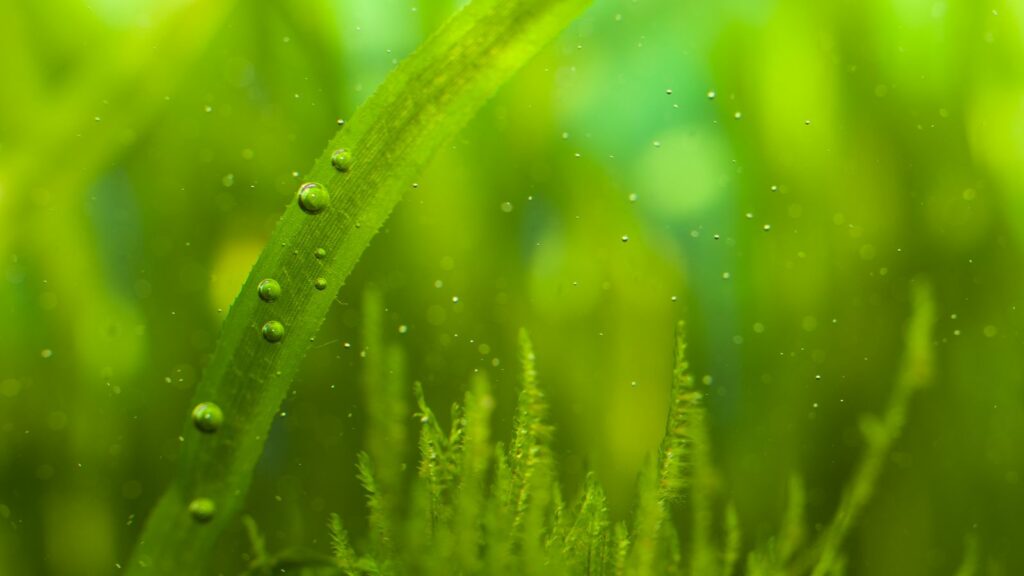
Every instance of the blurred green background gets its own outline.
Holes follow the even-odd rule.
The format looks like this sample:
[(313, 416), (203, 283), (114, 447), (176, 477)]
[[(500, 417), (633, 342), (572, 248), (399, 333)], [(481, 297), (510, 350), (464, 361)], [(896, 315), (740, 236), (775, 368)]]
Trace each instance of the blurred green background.
[[(897, 370), (911, 278), (928, 276), (938, 297), (938, 381), (918, 399), (873, 501), (848, 544), (851, 574), (952, 574), (969, 536), (978, 537), (987, 574), (1024, 574), (1024, 363), (1020, 303), (1024, 285), (1024, 2), (920, 0), (850, 2), (597, 0), (594, 6), (513, 80), (437, 160), (403, 201), (344, 287), (277, 420), (246, 505), (276, 549), (294, 544), (326, 550), (325, 516), (337, 510), (358, 539), (365, 514), (353, 468), (365, 421), (360, 386), (360, 300), (368, 284), (385, 294), (387, 336), (409, 352), (411, 379), (420, 380), (437, 412), (462, 395), (473, 371), (487, 370), (496, 384), (498, 436), (508, 431), (516, 391), (515, 334), (524, 325), (535, 339), (540, 377), (551, 399), (562, 475), (571, 486), (592, 466), (608, 489), (615, 518), (629, 515), (636, 471), (663, 431), (675, 319), (688, 320), (694, 370), (708, 380), (714, 452), (723, 492), (736, 501), (748, 545), (774, 534), (790, 474), (805, 476), (811, 525), (827, 523), (862, 444), (857, 418), (882, 408)], [(457, 8), (447, 0), (210, 1), (0, 0), (0, 554), (0, 574), (108, 575), (125, 563), (146, 515), (172, 474), (190, 399), (230, 302), (298, 183), (334, 131), (394, 66)], [(211, 573), (238, 573), (245, 547), (240, 526), (228, 533)]]

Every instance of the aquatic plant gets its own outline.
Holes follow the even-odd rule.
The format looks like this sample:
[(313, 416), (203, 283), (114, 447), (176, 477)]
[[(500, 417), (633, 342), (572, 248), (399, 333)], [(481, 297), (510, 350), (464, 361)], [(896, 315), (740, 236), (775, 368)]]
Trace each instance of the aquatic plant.
[(218, 405), (224, 416), (215, 432), (188, 424), (177, 474), (148, 519), (128, 568), (129, 572), (173, 574), (196, 573), (240, 507), (274, 416), (336, 293), (387, 216), (440, 145), (457, 132), (516, 70), (581, 11), (588, 0), (475, 0), (457, 13), (388, 76), (385, 82), (333, 138), (282, 217), (225, 319), (217, 347), (196, 391), (195, 404)]
[[(588, 473), (572, 499), (566, 500), (550, 441), (554, 432), (546, 418), (548, 406), (538, 380), (533, 347), (525, 331), (520, 333), (520, 389), (511, 436), (506, 443), (491, 440), (490, 417), (495, 404), (486, 375), (476, 373), (461, 403), (452, 407), (450, 429), (444, 430), (425, 399), (420, 384), (413, 385), (418, 411), (420, 456), (418, 474), (406, 496), (399, 491), (382, 491), (383, 484), (400, 485), (400, 480), (374, 466), (373, 458), (363, 452), (356, 467), (366, 493), (369, 527), (367, 540), (356, 547), (335, 513), (327, 521), (332, 554), (290, 550), (270, 556), (254, 527), (249, 529), (252, 550), (247, 574), (273, 574), (284, 568), (304, 568), (316, 573), (356, 576), (375, 574), (481, 574), (652, 575), (675, 574), (730, 576), (741, 568), (751, 576), (835, 575), (844, 573), (843, 541), (870, 498), (893, 444), (899, 438), (912, 395), (929, 383), (933, 371), (932, 334), (935, 312), (927, 284), (915, 284), (902, 366), (882, 417), (864, 417), (865, 450), (831, 522), (813, 538), (804, 516), (804, 487), (797, 476), (790, 481), (787, 507), (776, 537), (744, 545), (737, 509), (713, 488), (713, 470), (702, 388), (689, 373), (683, 323), (678, 323), (666, 429), (660, 448), (639, 474), (635, 509), (630, 520), (612, 520), (601, 484), (594, 473)], [(389, 443), (393, 430), (373, 422), (366, 438), (369, 446)], [(390, 386), (372, 402), (384, 405), (402, 405), (407, 391)], [(372, 295), (364, 312), (364, 324), (379, 319), (379, 296)], [(962, 573), (970, 573), (974, 553), (969, 545)], [(407, 421), (400, 413), (392, 425)]]

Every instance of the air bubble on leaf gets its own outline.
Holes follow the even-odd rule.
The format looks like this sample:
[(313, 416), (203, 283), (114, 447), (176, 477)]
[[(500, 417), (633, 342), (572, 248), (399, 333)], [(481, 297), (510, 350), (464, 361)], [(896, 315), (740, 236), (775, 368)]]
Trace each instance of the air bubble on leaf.
[(203, 523), (209, 522), (214, 516), (216, 512), (216, 505), (212, 499), (206, 498), (196, 498), (191, 501), (188, 507), (189, 513), (196, 522)]
[(263, 280), (258, 284), (257, 291), (260, 298), (266, 302), (272, 302), (276, 300), (280, 297), (282, 291), (280, 285), (276, 280), (268, 278)]
[(195, 427), (200, 431), (206, 433), (214, 433), (219, 429), (223, 422), (223, 413), (220, 407), (214, 403), (210, 402), (203, 402), (195, 406), (191, 415), (192, 421)]
[(327, 286), (327, 279), (323, 277), (319, 277), (314, 280), (314, 287), (318, 290), (324, 290)]
[(305, 212), (311, 214), (315, 214), (320, 212), (328, 206), (330, 200), (327, 190), (321, 185), (317, 183), (306, 183), (301, 186), (297, 197), (300, 208)]
[(262, 327), (261, 331), (263, 338), (269, 342), (274, 343), (281, 341), (283, 339), (285, 331), (284, 325), (280, 322), (275, 320), (272, 320), (265, 323)]
[(350, 169), (352, 160), (351, 154), (348, 150), (343, 148), (344, 149), (339, 149), (333, 152), (331, 159), (332, 166), (337, 170), (341, 172), (346, 172)]

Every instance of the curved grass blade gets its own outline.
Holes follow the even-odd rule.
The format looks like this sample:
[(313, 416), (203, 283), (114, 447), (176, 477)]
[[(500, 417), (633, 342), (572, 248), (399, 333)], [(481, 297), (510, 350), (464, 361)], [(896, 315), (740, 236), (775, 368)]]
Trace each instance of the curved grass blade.
[[(212, 359), (197, 389), (196, 402), (216, 402), (224, 411), (224, 423), (215, 434), (204, 434), (188, 426), (176, 477), (151, 514), (129, 566), (128, 574), (198, 574), (220, 535), (239, 510), (273, 418), (336, 293), (371, 240), (416, 175), (424, 168), (436, 150), (462, 127), (508, 78), (588, 4), (590, 0), (476, 0), (461, 10), (398, 67), (331, 142), (310, 173), (310, 179), (323, 185), (332, 197), (327, 206), (311, 215), (295, 204), (288, 207), (230, 311)], [(195, 498), (209, 498), (217, 510), (202, 523), (194, 521), (187, 509)], [(280, 296), (269, 303), (258, 298), (257, 285), (266, 277), (279, 281)], [(332, 152), (343, 148), (351, 154), (343, 172), (331, 166)], [(281, 323), (269, 332), (279, 337), (273, 343), (261, 336), (261, 327), (272, 320)]]

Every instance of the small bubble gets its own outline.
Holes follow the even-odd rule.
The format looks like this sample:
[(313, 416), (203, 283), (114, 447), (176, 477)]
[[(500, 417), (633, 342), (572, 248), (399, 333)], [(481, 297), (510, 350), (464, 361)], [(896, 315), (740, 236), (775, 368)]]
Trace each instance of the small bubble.
[(235, 181), (235, 177), (233, 173), (228, 173), (222, 178), (221, 182), (224, 187), (232, 187)]
[(511, 202), (505, 201), (507, 202), (504, 202), (500, 205), (501, 211), (505, 213), (509, 213), (513, 211), (513, 206)]
[(736, 111), (733, 116), (737, 120), (742, 118), (742, 114), (740, 111)]
[(325, 258), (327, 253), (325, 249), (323, 248), (317, 248), (314, 252), (314, 257), (319, 260), (321, 260)]
[(306, 183), (301, 186), (298, 195), (298, 202), (301, 209), (307, 213), (312, 214), (318, 213), (325, 209), (329, 203), (329, 196), (327, 190), (321, 185), (317, 183)]
[(673, 90), (670, 88), (665, 90), (666, 95), (671, 95), (673, 94)]
[(265, 323), (262, 327), (261, 331), (264, 339), (272, 343), (280, 342), (284, 337), (285, 329), (282, 323), (276, 320), (272, 320)]
[(810, 126), (811, 125), (811, 121), (810, 119), (806, 119), (804, 122), (806, 126)]
[(340, 172), (346, 172), (350, 169), (352, 160), (350, 152), (345, 148), (336, 150), (332, 155), (331, 162), (333, 167)]
[(204, 523), (210, 522), (215, 514), (216, 510), (216, 505), (213, 500), (206, 498), (196, 498), (189, 503), (188, 510), (195, 522)]
[(345, 124), (345, 120), (340, 118), (339, 117), (336, 121), (336, 122), (338, 126), (342, 126)]
[(453, 296), (451, 300), (452, 300), (453, 303), (458, 303), (459, 301), (459, 297), (457, 296)]
[(323, 277), (319, 277), (314, 280), (314, 287), (318, 290), (324, 290), (327, 286), (327, 279)]
[(276, 300), (280, 297), (282, 291), (280, 285), (276, 280), (267, 278), (263, 280), (258, 284), (257, 291), (260, 298), (267, 302), (272, 302)]
[(764, 224), (763, 226), (763, 230), (766, 232), (770, 231), (771, 229), (771, 225), (769, 224)]
[(628, 198), (631, 203), (635, 203), (637, 201), (638, 197), (639, 196), (635, 193), (630, 193), (632, 194), (629, 194)]
[(716, 92), (713, 90), (707, 92), (707, 98), (711, 100), (715, 99), (716, 95)]
[(722, 279), (724, 280), (728, 280), (731, 278), (731, 274), (728, 272), (723, 272), (722, 275)]
[(223, 423), (223, 413), (219, 406), (211, 402), (204, 402), (195, 406), (191, 414), (192, 421), (195, 427), (200, 431), (206, 433), (212, 433), (217, 431)]
[(779, 187), (778, 186), (773, 184), (773, 185), (770, 186), (770, 190), (773, 192), (777, 192), (779, 189)]
[(715, 240), (719, 240), (720, 238), (720, 234), (717, 234), (717, 233), (713, 235), (713, 239)]
[(629, 237), (628, 235), (624, 235), (620, 238), (623, 243), (627, 243), (629, 241)]
[(408, 332), (408, 326), (404, 324), (403, 324), (398, 327), (398, 331), (400, 334), (404, 334)]

